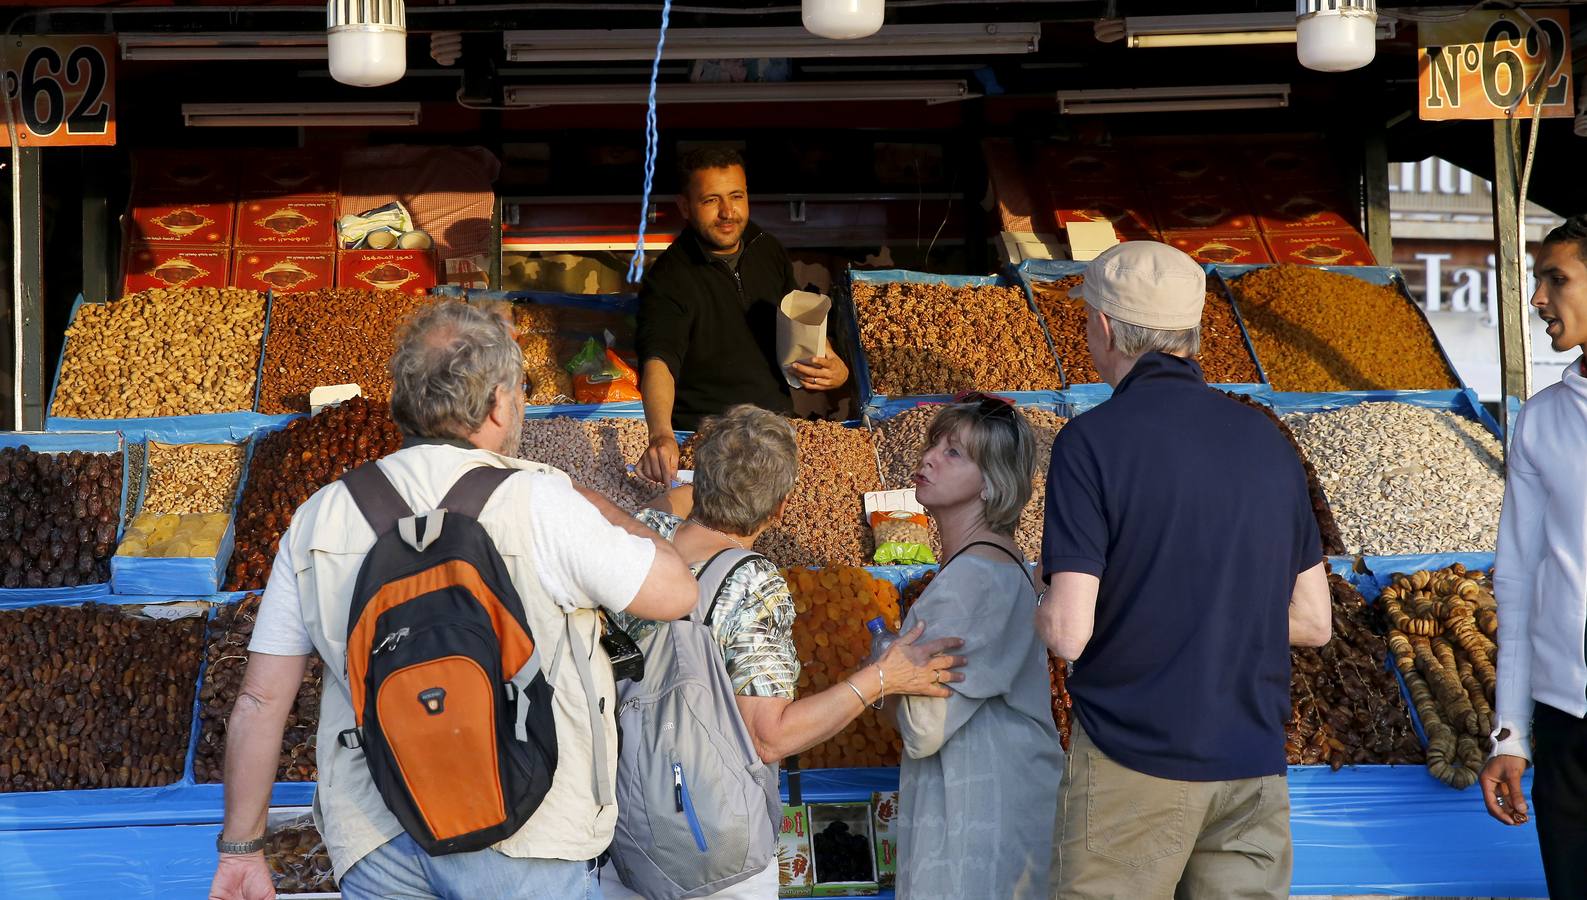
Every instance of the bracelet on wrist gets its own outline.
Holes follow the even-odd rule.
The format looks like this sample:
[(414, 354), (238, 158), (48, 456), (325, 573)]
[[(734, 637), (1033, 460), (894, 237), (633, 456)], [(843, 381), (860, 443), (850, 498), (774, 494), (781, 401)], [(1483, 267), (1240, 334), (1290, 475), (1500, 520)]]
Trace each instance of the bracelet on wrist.
[(223, 835), (216, 838), (216, 851), (222, 855), (249, 855), (262, 851), (266, 843), (266, 837), (263, 835), (247, 841), (226, 841)]
[(879, 694), (877, 700), (872, 704), (870, 704), (871, 708), (878, 710), (882, 709), (884, 699), (887, 695), (886, 691), (884, 671), (879, 662), (876, 667), (877, 667), (879, 682)]

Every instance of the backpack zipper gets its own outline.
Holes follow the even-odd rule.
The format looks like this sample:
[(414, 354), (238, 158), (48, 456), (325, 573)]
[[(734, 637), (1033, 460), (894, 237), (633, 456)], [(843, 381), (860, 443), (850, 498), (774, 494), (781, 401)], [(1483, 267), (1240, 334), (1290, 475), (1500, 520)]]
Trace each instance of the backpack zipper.
[(403, 639), (409, 636), (410, 632), (410, 627), (403, 627), (398, 630), (387, 634), (381, 641), (371, 652), (371, 657), (386, 651), (394, 650)]
[(708, 852), (708, 847), (701, 824), (689, 794), (681, 763), (676, 762), (672, 764), (675, 798), (677, 811), (684, 814), (692, 836), (700, 852)]

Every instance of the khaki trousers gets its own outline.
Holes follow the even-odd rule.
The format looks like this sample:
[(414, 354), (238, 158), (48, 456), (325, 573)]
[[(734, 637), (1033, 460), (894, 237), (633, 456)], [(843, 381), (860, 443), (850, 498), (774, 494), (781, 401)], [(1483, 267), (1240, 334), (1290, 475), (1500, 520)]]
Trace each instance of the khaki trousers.
[(1060, 787), (1055, 834), (1054, 899), (1120, 898), (1132, 900), (1239, 898), (1288, 900), (1292, 869), (1288, 792), (1285, 777), (1276, 776), (1221, 782), (1188, 782), (1168, 780), (1135, 772), (1107, 758), (1074, 721), (1071, 748)]

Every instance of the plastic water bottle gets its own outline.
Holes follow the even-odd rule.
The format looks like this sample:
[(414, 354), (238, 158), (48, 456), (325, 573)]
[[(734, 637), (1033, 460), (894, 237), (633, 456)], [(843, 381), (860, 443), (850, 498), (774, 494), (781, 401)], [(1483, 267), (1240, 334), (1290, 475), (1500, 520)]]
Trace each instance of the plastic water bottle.
[(879, 659), (897, 639), (898, 635), (887, 627), (887, 623), (884, 617), (876, 617), (866, 622), (866, 627), (872, 635), (871, 650), (866, 662), (873, 662)]

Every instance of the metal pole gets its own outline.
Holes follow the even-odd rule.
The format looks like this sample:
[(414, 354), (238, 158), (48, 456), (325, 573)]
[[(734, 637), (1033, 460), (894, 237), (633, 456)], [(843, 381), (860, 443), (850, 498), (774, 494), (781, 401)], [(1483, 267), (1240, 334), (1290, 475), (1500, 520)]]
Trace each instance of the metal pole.
[(1365, 135), (1363, 160), (1365, 196), (1366, 235), (1377, 264), (1381, 266), (1394, 266), (1391, 233), (1390, 198), (1388, 179), (1388, 164), (1385, 129), (1380, 124)]
[(15, 283), (21, 288), (13, 306), (20, 319), (21, 342), (17, 349), (20, 358), (21, 380), (17, 387), (21, 413), (21, 430), (42, 430), (44, 423), (45, 405), (47, 401), (43, 355), (44, 322), (43, 305), (43, 221), (40, 162), (42, 152), (36, 148), (23, 148), (16, 155), (13, 174), (15, 191), (13, 198), (17, 205), (12, 221), (18, 225), (12, 237), (17, 247), (18, 269)]
[[(1511, 121), (1500, 119), (1493, 122), (1494, 176), (1492, 184), (1493, 214), (1497, 247), (1497, 297), (1501, 368), (1501, 408), (1507, 406), (1507, 398), (1513, 396), (1523, 401), (1531, 394), (1531, 359), (1530, 336), (1522, 266), (1524, 247), (1520, 226), (1517, 188), (1519, 175)], [(1501, 414), (1500, 418), (1508, 429), (1507, 416)]]

